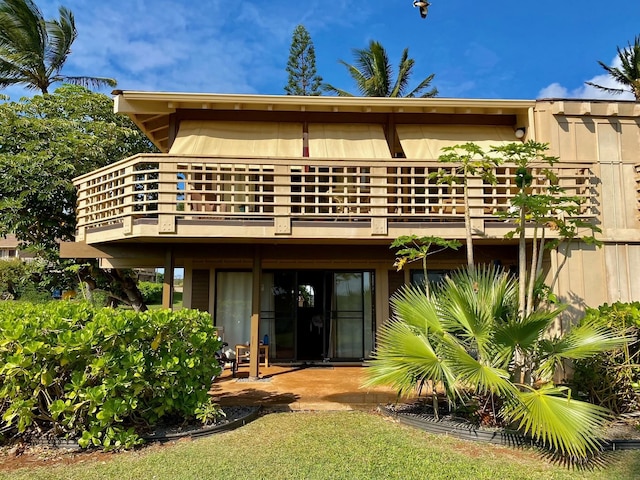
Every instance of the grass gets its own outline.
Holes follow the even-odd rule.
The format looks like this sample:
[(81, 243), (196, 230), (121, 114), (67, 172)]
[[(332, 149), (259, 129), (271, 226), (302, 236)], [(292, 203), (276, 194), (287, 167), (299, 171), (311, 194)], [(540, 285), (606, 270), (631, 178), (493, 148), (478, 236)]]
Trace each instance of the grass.
[(228, 479), (410, 479), (536, 479), (637, 479), (640, 475), (640, 452), (617, 452), (608, 456), (608, 466), (592, 471), (571, 470), (549, 462), (533, 450), (522, 450), (463, 441), (444, 436), (436, 436), (398, 424), (384, 417), (362, 412), (318, 412), (314, 413), (275, 413), (266, 415), (237, 430), (192, 441), (182, 441), (160, 446), (153, 446), (136, 451), (88, 458), (81, 462), (7, 472), (0, 471), (0, 479), (134, 479), (138, 480), (158, 478), (185, 479), (223, 478)]
[[(174, 310), (178, 310), (183, 308), (183, 292), (181, 291), (174, 291), (173, 298), (173, 306)], [(146, 307), (153, 310), (158, 309), (163, 309), (162, 304), (150, 304)]]

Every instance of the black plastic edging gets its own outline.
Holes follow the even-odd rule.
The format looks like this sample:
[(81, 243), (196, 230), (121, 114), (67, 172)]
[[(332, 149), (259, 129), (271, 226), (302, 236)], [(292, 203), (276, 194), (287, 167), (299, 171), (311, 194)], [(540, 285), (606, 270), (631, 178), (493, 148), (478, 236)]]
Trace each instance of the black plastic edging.
[[(236, 429), (250, 422), (258, 417), (262, 407), (254, 407), (250, 413), (233, 421), (218, 425), (203, 428), (198, 430), (167, 434), (160, 436), (141, 436), (146, 442), (165, 442), (182, 438), (199, 438)], [(83, 450), (78, 443), (77, 439), (54, 438), (36, 439), (33, 442), (38, 445), (51, 447), (73, 451)]]
[(176, 433), (172, 433), (160, 436), (143, 436), (142, 438), (146, 441), (155, 441), (164, 442), (181, 438), (199, 438), (235, 429), (242, 426), (258, 417), (261, 407), (255, 407), (251, 412), (243, 417), (237, 419), (220, 425), (215, 425), (192, 431)]
[[(402, 414), (394, 411), (385, 406), (381, 406), (379, 410), (387, 416), (397, 419), (400, 423), (435, 434), (444, 434), (453, 436), (459, 439), (511, 446), (538, 445), (536, 441), (515, 431), (503, 430), (490, 431), (478, 429), (468, 424), (439, 419), (429, 415)], [(640, 439), (607, 439), (601, 445), (601, 450), (605, 451), (628, 450), (640, 449)]]

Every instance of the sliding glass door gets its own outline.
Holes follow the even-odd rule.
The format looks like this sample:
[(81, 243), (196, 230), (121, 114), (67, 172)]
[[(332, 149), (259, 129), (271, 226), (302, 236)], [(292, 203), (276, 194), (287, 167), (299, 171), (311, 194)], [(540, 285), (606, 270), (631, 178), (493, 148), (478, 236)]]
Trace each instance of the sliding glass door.
[[(269, 342), (271, 359), (282, 361), (337, 361), (352, 360), (357, 361), (369, 357), (373, 346), (373, 318), (373, 273), (367, 271), (289, 270), (263, 271), (261, 288), (260, 339)], [(216, 324), (223, 327), (225, 340), (231, 345), (248, 342), (250, 336), (252, 272), (221, 272), (217, 273)]]
[(372, 310), (372, 272), (333, 272), (332, 277), (332, 310), (331, 314), (329, 354), (337, 359), (362, 359), (369, 356), (372, 348), (373, 340), (372, 323), (373, 319)]

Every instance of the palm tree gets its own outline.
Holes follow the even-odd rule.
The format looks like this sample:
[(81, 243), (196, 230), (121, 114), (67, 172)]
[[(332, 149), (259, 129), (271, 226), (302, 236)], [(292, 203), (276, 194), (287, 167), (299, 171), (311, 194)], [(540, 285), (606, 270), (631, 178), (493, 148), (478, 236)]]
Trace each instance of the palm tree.
[(71, 50), (71, 46), (77, 36), (73, 13), (64, 7), (59, 8), (59, 20), (45, 20), (36, 4), (30, 0), (0, 0), (0, 88), (5, 88), (12, 85), (23, 84), (29, 89), (39, 90), (44, 94), (48, 93), (50, 84), (63, 81), (88, 87), (116, 86), (116, 80), (109, 78), (62, 75), (60, 72)]
[[(361, 96), (376, 97), (417, 97), (424, 98), (437, 96), (438, 91), (435, 87), (428, 90), (435, 74), (430, 75), (411, 91), (407, 92), (409, 82), (415, 61), (408, 57), (408, 48), (404, 49), (399, 65), (397, 78), (392, 85), (392, 79), (393, 71), (386, 51), (380, 43), (372, 40), (367, 49), (354, 49), (355, 66), (340, 59), (340, 63), (346, 67), (356, 83)], [(342, 96), (354, 96), (353, 94), (325, 83), (322, 87), (327, 91)]]
[(393, 298), (395, 316), (380, 329), (378, 336), (378, 348), (369, 364), (367, 386), (382, 385), (392, 386), (403, 396), (428, 383), (432, 386), (432, 398), (437, 412), (436, 384), (440, 386), (451, 403), (463, 403), (467, 408), (480, 399), (476, 408), (481, 417), (501, 420), (503, 424), (517, 423), (522, 431), (563, 454), (583, 458), (598, 448), (601, 428), (609, 417), (609, 412), (602, 407), (572, 399), (566, 387), (557, 387), (551, 382), (556, 370), (564, 360), (585, 358), (623, 344), (625, 339), (591, 323), (575, 327), (562, 337), (550, 339), (544, 336), (561, 309), (551, 311), (539, 310), (526, 317), (518, 316), (518, 286), (513, 277), (492, 267), (485, 266), (456, 272), (426, 294), (423, 288), (408, 287)]
[[(600, 65), (613, 79), (624, 87), (630, 88), (637, 101), (640, 101), (640, 35), (635, 37), (634, 45), (629, 42), (627, 48), (623, 49), (617, 47), (618, 58), (621, 62), (621, 68), (609, 66), (601, 61), (597, 61)], [(627, 90), (624, 88), (614, 88), (606, 87), (590, 82), (585, 82), (586, 84), (607, 92), (615, 94), (620, 94)]]

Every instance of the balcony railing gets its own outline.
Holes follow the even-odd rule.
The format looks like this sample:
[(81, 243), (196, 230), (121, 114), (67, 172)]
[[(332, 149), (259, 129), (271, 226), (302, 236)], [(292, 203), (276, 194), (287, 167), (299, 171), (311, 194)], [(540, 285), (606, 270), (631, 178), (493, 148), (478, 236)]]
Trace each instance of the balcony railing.
[[(241, 220), (245, 222), (267, 222), (276, 226), (275, 233), (288, 234), (291, 230), (291, 223), (298, 220), (371, 221), (373, 234), (385, 234), (388, 222), (463, 222), (466, 207), (474, 220), (495, 221), (497, 213), (510, 208), (510, 199), (517, 191), (514, 165), (504, 165), (495, 169), (497, 185), (486, 184), (479, 178), (469, 178), (469, 206), (465, 205), (461, 181), (451, 184), (440, 183), (431, 175), (442, 170), (455, 177), (455, 165), (440, 162), (405, 159), (373, 160), (352, 160), (225, 158), (144, 154), (129, 158), (76, 179), (78, 194), (78, 234), (81, 239), (91, 229), (120, 226), (129, 234), (135, 222), (156, 220), (161, 233), (176, 233), (175, 226), (178, 221), (214, 221)], [(580, 216), (595, 216), (595, 179), (589, 163), (562, 163), (553, 167), (560, 186), (565, 189), (565, 194), (579, 197), (583, 201)], [(548, 166), (533, 166), (533, 190), (540, 190), (546, 181), (541, 171)]]

